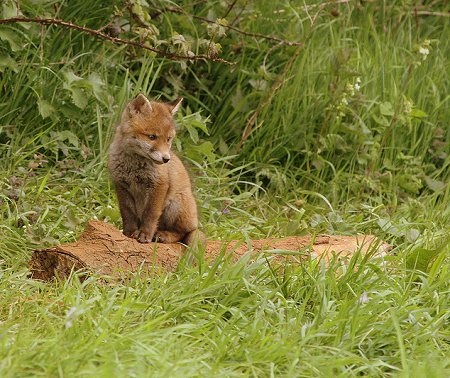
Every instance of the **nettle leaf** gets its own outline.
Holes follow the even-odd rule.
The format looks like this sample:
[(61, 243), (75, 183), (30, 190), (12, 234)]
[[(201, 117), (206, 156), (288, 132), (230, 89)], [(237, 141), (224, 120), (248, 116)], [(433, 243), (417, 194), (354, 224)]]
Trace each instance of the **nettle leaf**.
[(12, 59), (10, 55), (6, 53), (0, 53), (0, 72), (4, 72), (5, 69), (8, 68), (12, 70), (12, 71), (16, 73), (18, 72), (16, 60)]
[(216, 156), (214, 152), (214, 147), (212, 143), (208, 141), (206, 141), (197, 146), (196, 147), (197, 152), (198, 152), (203, 155), (210, 161), (214, 161), (216, 157)]
[(11, 50), (14, 52), (21, 50), (24, 48), (23, 44), (17, 33), (17, 32), (11, 29), (0, 28), (0, 39), (9, 43)]
[(37, 103), (39, 112), (43, 119), (47, 118), (55, 112), (55, 108), (47, 101), (43, 99), (39, 99)]
[(71, 70), (66, 70), (68, 71), (64, 72), (64, 75), (66, 79), (66, 83), (69, 85), (77, 81), (79, 81), (83, 80), (83, 78), (79, 76), (78, 76)]
[(204, 158), (211, 162), (216, 161), (216, 155), (214, 151), (214, 147), (212, 143), (208, 141), (203, 142), (194, 146), (186, 146), (185, 151), (185, 156), (193, 160), (198, 161), (204, 160)]
[(198, 119), (194, 119), (191, 124), (195, 127), (201, 130), (206, 134), (209, 135), (209, 133), (207, 127), (205, 123)]
[[(68, 130), (61, 130), (63, 131), (53, 132), (52, 131), (51, 136), (56, 140), (62, 142), (66, 142), (76, 148), (78, 148), (80, 144), (77, 135), (76, 135), (72, 132)], [(67, 152), (64, 154), (67, 155)]]
[(81, 109), (84, 109), (87, 105), (88, 104), (88, 100), (87, 96), (82, 88), (69, 88), (69, 89), (71, 93), (71, 97), (74, 104)]
[(384, 102), (379, 105), (380, 110), (380, 113), (385, 116), (392, 116), (394, 115), (394, 111), (393, 106), (390, 102)]
[(63, 85), (63, 88), (69, 91), (71, 95), (72, 101), (78, 108), (83, 109), (87, 106), (88, 102), (88, 95), (84, 89), (92, 89), (92, 84), (87, 80), (81, 77), (76, 75), (73, 71), (69, 70), (64, 73), (65, 81)]
[(17, 7), (16, 1), (12, 0), (7, 0), (3, 2), (2, 7), (2, 17), (5, 18), (11, 18), (23, 15)]
[(78, 107), (72, 103), (71, 102), (67, 102), (58, 106), (58, 110), (66, 117), (68, 118), (75, 119), (79, 118), (81, 114)]
[(105, 89), (106, 87), (104, 82), (101, 78), (97, 73), (94, 72), (89, 75), (87, 82), (88, 81), (89, 83), (93, 93), (97, 100), (98, 100), (106, 104), (107, 104), (108, 100), (108, 94), (106, 90)]
[(205, 120), (199, 113), (195, 113), (186, 116), (182, 119), (182, 123), (183, 127), (187, 129), (193, 142), (196, 143), (199, 141), (198, 129), (202, 131), (207, 135), (209, 134), (206, 123), (210, 121), (206, 118)]
[(186, 124), (184, 125), (188, 132), (189, 132), (191, 140), (195, 143), (197, 143), (199, 139), (198, 133), (197, 129), (190, 124)]
[(389, 121), (383, 116), (378, 116), (374, 114), (373, 113), (372, 117), (374, 121), (378, 124), (382, 126), (387, 127), (389, 126)]

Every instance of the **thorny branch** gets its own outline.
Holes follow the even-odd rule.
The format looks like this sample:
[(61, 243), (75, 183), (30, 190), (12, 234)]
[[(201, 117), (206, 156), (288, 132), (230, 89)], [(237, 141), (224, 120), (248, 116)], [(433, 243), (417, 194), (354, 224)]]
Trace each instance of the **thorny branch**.
[[(260, 38), (279, 43), (284, 45), (293, 46), (303, 46), (303, 42), (291, 41), (285, 40), (281, 38), (274, 36), (267, 35), (259, 33), (248, 32), (231, 25), (225, 25), (220, 25), (227, 29), (232, 30), (240, 34), (251, 37)], [(216, 24), (215, 20), (208, 19), (208, 18), (187, 13), (183, 9), (171, 7), (167, 7), (162, 9), (157, 13), (161, 14), (165, 12), (169, 12), (173, 13), (182, 14), (207, 23), (212, 24)]]
[(35, 23), (43, 25), (56, 25), (80, 31), (117, 44), (128, 45), (154, 52), (158, 55), (174, 60), (186, 60), (197, 61), (202, 60), (218, 62), (232, 65), (236, 63), (220, 58), (203, 55), (182, 55), (168, 52), (154, 48), (146, 44), (130, 40), (111, 36), (101, 31), (92, 29), (59, 19), (46, 18), (13, 17), (15, 18), (0, 19), (0, 24), (23, 23)]

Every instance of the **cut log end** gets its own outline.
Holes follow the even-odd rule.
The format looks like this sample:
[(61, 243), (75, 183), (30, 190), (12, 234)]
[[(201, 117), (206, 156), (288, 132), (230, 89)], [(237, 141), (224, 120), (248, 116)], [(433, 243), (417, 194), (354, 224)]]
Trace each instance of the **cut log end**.
[[(160, 243), (142, 244), (133, 239), (127, 237), (120, 231), (108, 223), (91, 220), (77, 242), (64, 244), (49, 248), (34, 251), (30, 263), (30, 270), (33, 278), (43, 280), (49, 280), (55, 277), (66, 278), (73, 271), (83, 270), (109, 276), (117, 277), (135, 272), (141, 269), (151, 270), (174, 271), (186, 249), (182, 244), (164, 244)], [(359, 251), (365, 253), (372, 251), (376, 254), (385, 254), (391, 247), (370, 234), (360, 236), (320, 236), (313, 238), (309, 236), (299, 237), (290, 237), (279, 239), (263, 239), (251, 241), (251, 245), (238, 241), (225, 242), (219, 241), (208, 241), (205, 250), (205, 260), (214, 260), (225, 250), (230, 256), (232, 260), (236, 261), (249, 252), (255, 257), (263, 252), (274, 255), (276, 260), (288, 259), (294, 264), (298, 264), (307, 257), (322, 258), (327, 262), (336, 252), (342, 256), (350, 256)]]

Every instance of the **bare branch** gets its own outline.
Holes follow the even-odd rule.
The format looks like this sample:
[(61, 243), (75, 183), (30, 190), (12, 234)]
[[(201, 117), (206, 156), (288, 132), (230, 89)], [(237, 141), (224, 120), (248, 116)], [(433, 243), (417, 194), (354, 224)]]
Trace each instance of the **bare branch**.
[(172, 60), (211, 61), (223, 63), (231, 65), (236, 64), (221, 58), (212, 57), (205, 55), (193, 55), (191, 56), (172, 53), (157, 49), (145, 44), (130, 40), (111, 36), (102, 32), (102, 31), (92, 29), (65, 21), (59, 19), (45, 18), (13, 17), (15, 18), (0, 19), (0, 24), (23, 23), (35, 23), (45, 25), (56, 25), (80, 31), (117, 44), (127, 45), (150, 51)]

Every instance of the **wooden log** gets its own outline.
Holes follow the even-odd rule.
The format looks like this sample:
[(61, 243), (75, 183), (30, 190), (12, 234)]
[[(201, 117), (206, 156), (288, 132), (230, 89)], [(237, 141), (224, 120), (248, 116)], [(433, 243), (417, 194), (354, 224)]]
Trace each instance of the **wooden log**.
[[(141, 269), (171, 271), (175, 270), (186, 248), (181, 244), (164, 244), (160, 243), (142, 244), (133, 239), (127, 237), (119, 230), (107, 223), (90, 220), (78, 241), (44, 249), (34, 251), (30, 263), (30, 270), (34, 279), (49, 280), (56, 276), (63, 278), (68, 276), (73, 271), (83, 270), (105, 275), (119, 277)], [(360, 249), (363, 254), (372, 251), (379, 253), (386, 253), (390, 247), (372, 235), (350, 236), (328, 236), (322, 235), (315, 238), (308, 236), (253, 240), (247, 242), (237, 241), (225, 242), (216, 240), (208, 241), (205, 250), (205, 260), (213, 260), (225, 251), (234, 262), (249, 252), (253, 258), (262, 253), (272, 254), (277, 261), (288, 259), (294, 263), (299, 263), (306, 258), (322, 258), (328, 261), (336, 252), (343, 256), (350, 256)]]

